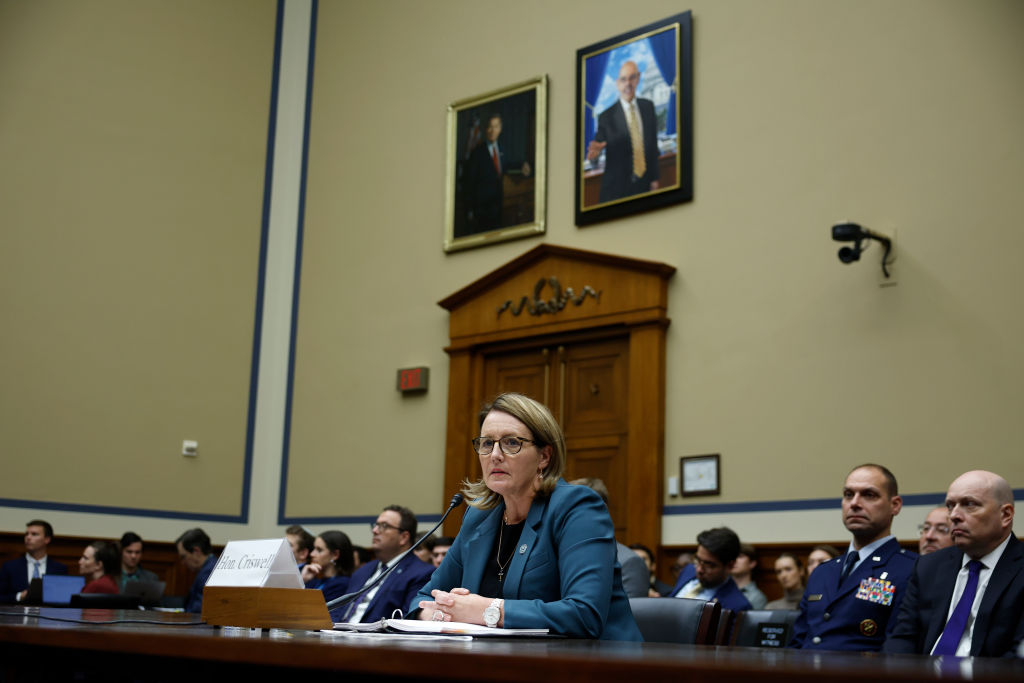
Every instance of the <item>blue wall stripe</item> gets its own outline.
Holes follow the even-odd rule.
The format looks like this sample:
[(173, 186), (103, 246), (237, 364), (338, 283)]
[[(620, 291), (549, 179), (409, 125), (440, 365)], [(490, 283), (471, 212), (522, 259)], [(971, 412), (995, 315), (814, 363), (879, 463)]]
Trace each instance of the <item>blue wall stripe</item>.
[(208, 514), (183, 511), (173, 511), (123, 507), (82, 504), (73, 504), (0, 498), (0, 505), (7, 507), (28, 508), (88, 513), (170, 519), (186, 519), (216, 522), (235, 523), (239, 522), (239, 517), (235, 515)]
[[(803, 511), (829, 509), (840, 509), (841, 498), (832, 498), (726, 503), (719, 503), (664, 506), (663, 515), (682, 515), (728, 513), (775, 512), (782, 511)], [(945, 499), (945, 491), (935, 493), (901, 495), (904, 505), (941, 505)], [(1013, 489), (1015, 499), (1024, 499), (1024, 489)]]
[[(278, 523), (282, 525), (297, 523), (332, 523), (341, 518), (329, 518), (325, 521), (313, 522), (286, 517), (286, 503), (294, 384), (295, 346), (297, 331), (304, 232), (304, 222), (307, 181), (309, 144), (318, 8), (318, 0), (313, 0), (311, 10), (306, 87), (306, 95), (304, 119), (303, 141), (296, 236), (296, 246), (288, 362), (279, 496), (278, 507)], [(326, 518), (315, 518), (321, 520)]]
[[(288, 519), (288, 524), (315, 525), (346, 524), (364, 524), (368, 525), (373, 523), (377, 520), (377, 515), (370, 516), (338, 516), (316, 517), (294, 517)], [(442, 514), (420, 515), (416, 514), (418, 525), (435, 524), (441, 519)]]

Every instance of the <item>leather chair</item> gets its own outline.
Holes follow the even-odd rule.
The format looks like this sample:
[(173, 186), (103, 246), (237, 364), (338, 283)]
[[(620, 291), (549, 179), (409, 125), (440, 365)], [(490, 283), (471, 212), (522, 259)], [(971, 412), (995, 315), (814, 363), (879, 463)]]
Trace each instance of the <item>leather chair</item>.
[(728, 645), (731, 637), (737, 614), (734, 610), (722, 608), (718, 623), (713, 641), (714, 645)]
[(722, 609), (720, 603), (694, 599), (678, 598), (652, 598), (639, 597), (630, 599), (630, 605), (634, 618), (645, 641), (681, 644), (713, 644), (715, 638)]
[[(785, 647), (792, 635), (792, 626), (799, 614), (799, 610), (750, 610), (737, 613), (729, 644), (736, 646), (759, 647)], [(779, 634), (779, 638), (765, 638), (761, 631), (763, 624), (781, 624), (785, 626), (785, 633)]]

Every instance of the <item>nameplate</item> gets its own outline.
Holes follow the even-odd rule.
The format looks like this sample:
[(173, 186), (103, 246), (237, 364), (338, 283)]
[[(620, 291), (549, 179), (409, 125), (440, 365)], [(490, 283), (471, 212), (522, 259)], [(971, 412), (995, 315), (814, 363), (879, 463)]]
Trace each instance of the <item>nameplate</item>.
[(788, 640), (788, 626), (784, 623), (761, 623), (758, 627), (758, 639), (760, 647), (781, 648), (785, 647)]
[(291, 548), (286, 539), (264, 539), (260, 540), (232, 541), (227, 544), (220, 556), (206, 586), (245, 587), (304, 588)]

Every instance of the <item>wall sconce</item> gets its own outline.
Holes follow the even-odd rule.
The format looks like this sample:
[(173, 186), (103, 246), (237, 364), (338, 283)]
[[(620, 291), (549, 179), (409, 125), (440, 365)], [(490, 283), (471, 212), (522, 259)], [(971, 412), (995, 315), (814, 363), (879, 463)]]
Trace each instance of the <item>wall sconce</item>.
[(886, 278), (891, 277), (887, 267), (893, 243), (889, 237), (871, 231), (855, 223), (847, 222), (832, 225), (832, 239), (839, 242), (853, 242), (854, 246), (844, 246), (839, 250), (838, 255), (841, 262), (848, 264), (860, 260), (861, 253), (867, 248), (861, 245), (865, 240), (875, 240), (881, 243), (884, 247), (881, 263), (883, 273)]

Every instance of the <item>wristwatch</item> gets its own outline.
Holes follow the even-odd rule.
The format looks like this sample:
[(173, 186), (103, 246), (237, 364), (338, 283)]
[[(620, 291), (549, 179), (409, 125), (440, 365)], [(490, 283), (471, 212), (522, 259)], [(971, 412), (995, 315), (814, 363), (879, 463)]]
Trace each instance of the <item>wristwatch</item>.
[(483, 614), (485, 625), (490, 628), (496, 627), (501, 617), (500, 607), (503, 599), (495, 598), (484, 611)]

